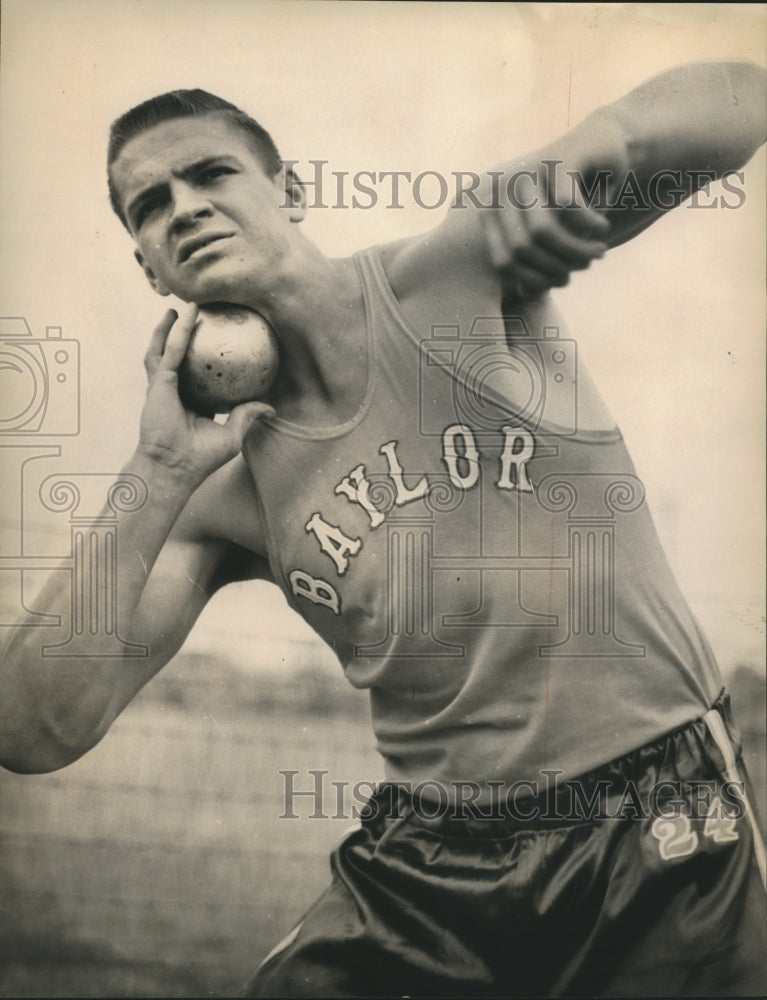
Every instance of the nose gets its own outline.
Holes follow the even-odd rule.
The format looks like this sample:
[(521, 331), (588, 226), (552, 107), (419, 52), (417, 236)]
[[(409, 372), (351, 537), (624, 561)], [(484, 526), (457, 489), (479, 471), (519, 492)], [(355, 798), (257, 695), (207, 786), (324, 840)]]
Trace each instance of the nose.
[(198, 220), (212, 215), (212, 207), (208, 199), (202, 191), (194, 185), (182, 180), (179, 180), (171, 186), (171, 216), (169, 222), (170, 229), (175, 234), (182, 231), (192, 225)]

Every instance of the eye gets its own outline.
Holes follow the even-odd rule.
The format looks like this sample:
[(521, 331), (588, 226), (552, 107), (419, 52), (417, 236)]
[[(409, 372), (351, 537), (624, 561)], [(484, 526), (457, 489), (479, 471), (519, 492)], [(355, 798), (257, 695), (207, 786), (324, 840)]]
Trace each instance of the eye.
[(235, 173), (233, 168), (222, 164), (207, 166), (201, 173), (200, 178), (203, 183), (207, 183), (218, 179), (223, 176)]
[(137, 229), (141, 227), (152, 213), (159, 208), (161, 201), (159, 195), (146, 199), (141, 202), (134, 212), (134, 224)]

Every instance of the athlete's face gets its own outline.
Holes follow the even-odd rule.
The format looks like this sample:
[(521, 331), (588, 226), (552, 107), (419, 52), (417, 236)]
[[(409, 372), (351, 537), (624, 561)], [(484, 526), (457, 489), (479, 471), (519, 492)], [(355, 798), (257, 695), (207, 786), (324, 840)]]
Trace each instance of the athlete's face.
[(137, 245), (136, 256), (155, 290), (163, 294), (173, 293), (185, 300), (200, 303), (215, 301), (248, 302), (270, 287), (290, 246), (290, 225), (304, 217), (303, 202), (293, 202), (285, 187), (284, 172), (269, 178), (256, 154), (250, 136), (218, 114), (211, 114), (200, 117), (173, 119), (154, 126), (128, 142), (112, 165), (111, 173), (128, 225)]

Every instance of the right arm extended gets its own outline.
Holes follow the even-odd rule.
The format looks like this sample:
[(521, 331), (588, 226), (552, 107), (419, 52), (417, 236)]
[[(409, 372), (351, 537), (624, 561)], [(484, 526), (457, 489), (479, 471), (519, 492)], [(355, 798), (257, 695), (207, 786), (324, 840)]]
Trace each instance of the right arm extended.
[[(137, 450), (123, 471), (139, 477), (147, 488), (147, 502), (139, 511), (119, 516), (117, 556), (117, 618), (121, 640), (147, 646), (147, 657), (100, 657), (94, 644), (94, 655), (73, 659), (43, 657), (40, 630), (30, 626), (13, 629), (0, 659), (0, 765), (18, 772), (48, 772), (74, 761), (98, 741), (138, 690), (175, 654), (211, 594), (223, 583), (242, 575), (243, 558), (258, 562), (258, 556), (225, 539), (200, 530), (201, 510), (216, 503), (216, 488), (225, 481), (227, 463), (238, 454), (247, 427), (270, 410), (263, 403), (244, 404), (232, 412), (225, 426), (187, 412), (178, 401), (176, 373), (194, 325), (195, 311), (191, 308), (179, 319), (170, 311), (155, 332), (146, 360), (150, 380)], [(65, 573), (53, 573), (35, 604), (51, 613), (64, 608), (69, 591)]]

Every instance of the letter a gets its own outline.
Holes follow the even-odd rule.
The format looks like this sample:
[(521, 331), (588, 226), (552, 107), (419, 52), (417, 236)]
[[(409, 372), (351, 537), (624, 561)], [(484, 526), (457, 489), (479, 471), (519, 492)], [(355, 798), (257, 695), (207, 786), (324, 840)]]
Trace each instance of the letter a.
[(339, 528), (326, 522), (319, 513), (314, 513), (305, 526), (306, 533), (314, 533), (320, 545), (321, 550), (333, 560), (339, 575), (343, 575), (348, 567), (348, 555), (355, 555), (360, 551), (362, 543), (360, 539), (353, 539), (344, 534)]

